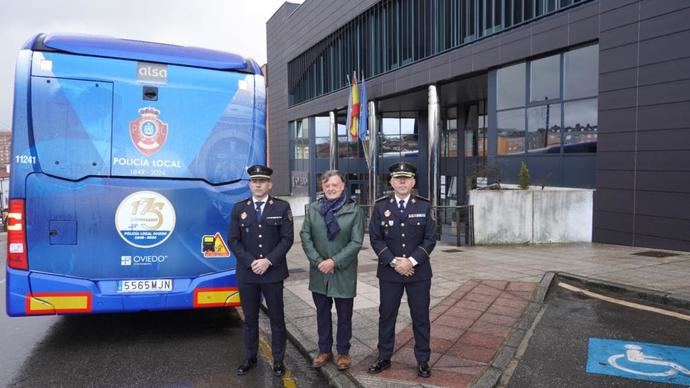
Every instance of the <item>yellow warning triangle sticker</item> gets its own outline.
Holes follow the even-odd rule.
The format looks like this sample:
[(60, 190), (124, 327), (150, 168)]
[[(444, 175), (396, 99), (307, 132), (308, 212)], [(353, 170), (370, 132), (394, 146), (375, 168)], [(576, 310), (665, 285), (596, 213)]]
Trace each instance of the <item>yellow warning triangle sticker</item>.
[[(230, 257), (230, 252), (226, 243), (220, 233), (216, 232), (215, 236), (212, 236), (213, 242), (213, 250), (208, 249), (204, 250), (202, 248), (203, 256), (206, 257)], [(207, 238), (212, 237), (208, 235), (202, 237), (202, 241), (206, 241)]]

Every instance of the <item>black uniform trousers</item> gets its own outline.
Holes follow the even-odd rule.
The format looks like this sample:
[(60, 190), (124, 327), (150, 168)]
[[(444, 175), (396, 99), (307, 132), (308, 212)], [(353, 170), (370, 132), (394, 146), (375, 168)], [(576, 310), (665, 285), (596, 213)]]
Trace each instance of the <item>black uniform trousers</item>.
[(380, 359), (390, 360), (394, 351), (395, 339), (395, 325), (403, 292), (405, 290), (412, 320), (415, 343), (414, 351), (417, 362), (428, 362), (430, 358), (430, 322), (429, 315), (431, 279), (412, 282), (394, 282), (379, 280), (380, 292), (379, 323), (379, 334), (378, 347)]
[(312, 292), (313, 299), (317, 310), (317, 330), (319, 338), (318, 343), (320, 353), (328, 353), (332, 352), (333, 337), (332, 332), (332, 320), (331, 313), (333, 302), (335, 302), (337, 313), (337, 323), (336, 346), (338, 354), (347, 355), (351, 346), (350, 342), (352, 335), (352, 324), (353, 304), (354, 298), (335, 298), (329, 297), (323, 294)]
[(261, 302), (261, 294), (265, 298), (268, 310), (268, 315), (270, 319), (272, 350), (274, 362), (282, 361), (285, 353), (286, 343), (286, 329), (283, 311), (283, 281), (268, 283), (248, 283), (240, 282), (239, 287), (241, 306), (245, 317), (243, 326), (244, 328), (244, 342), (246, 358), (253, 358), (257, 356), (259, 336), (258, 319)]

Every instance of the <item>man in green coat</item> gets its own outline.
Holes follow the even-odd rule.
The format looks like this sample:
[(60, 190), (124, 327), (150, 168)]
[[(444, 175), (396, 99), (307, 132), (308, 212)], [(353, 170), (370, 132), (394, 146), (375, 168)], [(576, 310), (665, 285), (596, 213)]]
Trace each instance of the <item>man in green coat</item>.
[(333, 342), (331, 312), (332, 306), (335, 301), (337, 313), (337, 326), (336, 347), (339, 355), (336, 364), (339, 370), (346, 370), (352, 365), (349, 354), (352, 326), (353, 300), (356, 294), (357, 270), (358, 263), (357, 256), (362, 245), (364, 232), (364, 216), (362, 210), (345, 193), (345, 178), (336, 170), (329, 170), (323, 174), (321, 180), (324, 196), (309, 206), (300, 235), (304, 251), (310, 263), (309, 289), (312, 293), (317, 312), (319, 354), (314, 358), (312, 366), (318, 368), (332, 360), (332, 346)]

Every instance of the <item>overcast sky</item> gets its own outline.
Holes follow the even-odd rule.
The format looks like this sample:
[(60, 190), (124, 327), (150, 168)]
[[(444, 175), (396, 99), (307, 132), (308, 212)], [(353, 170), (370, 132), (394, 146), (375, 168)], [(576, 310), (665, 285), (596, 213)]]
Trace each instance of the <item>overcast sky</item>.
[[(3, 2), (0, 20), (0, 130), (11, 129), (14, 71), (17, 52), (27, 39), (40, 32), (76, 32), (209, 48), (233, 52), (254, 58), (260, 65), (266, 63), (266, 22), (285, 0), (256, 0), (250, 1), (228, 0), (9, 0)], [(302, 0), (289, 0), (294, 3), (302, 3)]]

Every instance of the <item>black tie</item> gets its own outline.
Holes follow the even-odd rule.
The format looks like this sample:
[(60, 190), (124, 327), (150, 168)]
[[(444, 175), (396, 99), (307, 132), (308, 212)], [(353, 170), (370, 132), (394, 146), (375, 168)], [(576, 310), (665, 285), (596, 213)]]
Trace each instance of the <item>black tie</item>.
[(399, 207), (400, 213), (403, 213), (405, 209), (405, 202), (404, 200), (400, 200), (399, 203)]
[(256, 209), (255, 207), (257, 218), (258, 221), (261, 218), (262, 212), (261, 208), (264, 203), (264, 201), (256, 201), (255, 203)]

